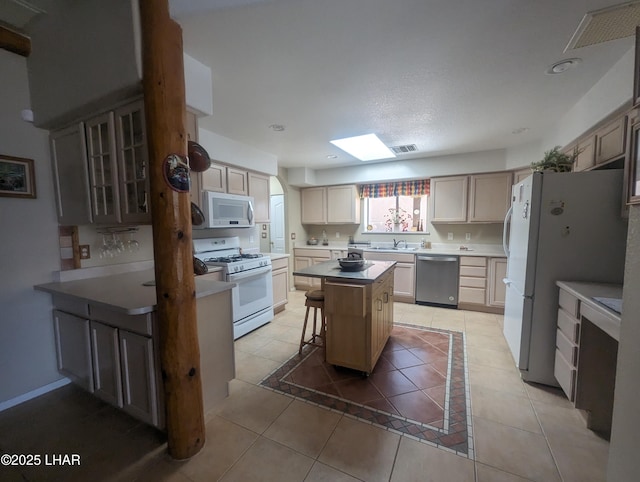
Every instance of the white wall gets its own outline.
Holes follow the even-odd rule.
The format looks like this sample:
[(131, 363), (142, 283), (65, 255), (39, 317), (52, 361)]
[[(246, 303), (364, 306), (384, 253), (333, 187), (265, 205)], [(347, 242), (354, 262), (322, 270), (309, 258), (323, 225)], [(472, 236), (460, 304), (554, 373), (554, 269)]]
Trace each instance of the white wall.
[(301, 186), (322, 185), (336, 185), (340, 184), (391, 181), (473, 173), (500, 171), (505, 170), (505, 149), (494, 150), (421, 159), (402, 160), (380, 163), (364, 163), (360, 166), (355, 166), (314, 170), (299, 168), (289, 169), (288, 176), (292, 185)]
[(50, 295), (34, 291), (33, 285), (52, 281), (52, 272), (60, 269), (56, 216), (48, 144), (48, 132), (21, 121), (21, 111), (30, 107), (26, 62), (24, 58), (0, 49), (0, 154), (35, 159), (37, 199), (0, 198), (0, 294), (0, 403), (14, 398), (60, 379), (56, 367)]

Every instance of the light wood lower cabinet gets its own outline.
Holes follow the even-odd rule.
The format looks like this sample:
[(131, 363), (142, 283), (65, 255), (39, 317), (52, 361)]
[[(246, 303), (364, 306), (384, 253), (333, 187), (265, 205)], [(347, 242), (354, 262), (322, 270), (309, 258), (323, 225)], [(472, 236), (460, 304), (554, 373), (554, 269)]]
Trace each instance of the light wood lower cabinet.
[(288, 257), (272, 260), (272, 274), (273, 296), (273, 302), (274, 314), (284, 310), (287, 303), (288, 303), (289, 280)]
[(135, 417), (149, 424), (158, 426), (158, 395), (156, 385), (156, 372), (152, 339), (120, 329), (119, 335), (123, 389), (123, 409)]
[(78, 316), (57, 310), (53, 312), (56, 347), (59, 372), (66, 376), (79, 386), (90, 392), (94, 392), (94, 385), (91, 354), (89, 320)]
[[(310, 249), (298, 248), (294, 250), (294, 270), (299, 270), (331, 259), (331, 251), (328, 249)], [(320, 278), (314, 278), (295, 276), (294, 279), (294, 284), (296, 288), (301, 290), (320, 289), (321, 283)]]
[(394, 253), (367, 251), (364, 256), (367, 260), (388, 261), (396, 261), (394, 276), (394, 297), (396, 302), (400, 302), (415, 303), (415, 285), (416, 281), (415, 274), (415, 255), (411, 253)]
[(348, 281), (341, 282), (333, 280), (325, 281), (325, 315), (327, 319), (327, 333), (326, 358), (328, 363), (361, 371), (367, 374), (371, 373), (387, 341), (393, 326), (393, 269), (383, 275), (372, 284), (358, 284)]
[(503, 313), (506, 292), (506, 288), (502, 280), (506, 275), (506, 258), (488, 258), (477, 256), (460, 256), (459, 292), (459, 308), (464, 309), (496, 313)]
[(94, 394), (100, 398), (118, 407), (122, 408), (123, 404), (122, 400), (122, 385), (118, 331), (116, 328), (94, 321), (90, 323), (91, 329), (91, 341), (94, 381)]
[(491, 306), (504, 308), (506, 295), (506, 286), (502, 280), (506, 277), (507, 263), (506, 258), (489, 258), (488, 296), (487, 301), (487, 305)]

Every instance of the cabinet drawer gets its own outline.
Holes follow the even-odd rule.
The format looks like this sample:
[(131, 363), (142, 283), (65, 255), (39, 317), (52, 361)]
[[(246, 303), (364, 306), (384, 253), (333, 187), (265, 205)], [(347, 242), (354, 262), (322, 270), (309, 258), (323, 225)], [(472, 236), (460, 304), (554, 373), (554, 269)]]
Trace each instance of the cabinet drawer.
[(564, 290), (560, 288), (559, 295), (559, 304), (567, 313), (576, 318), (579, 318), (579, 300), (575, 296)]
[(277, 259), (272, 259), (272, 270), (274, 271), (278, 269), (287, 268), (288, 266), (288, 258), (281, 258)]
[(463, 266), (482, 266), (486, 267), (486, 259), (485, 257), (477, 256), (461, 256), (460, 259), (460, 265)]
[(303, 257), (322, 258), (331, 259), (330, 250), (326, 249), (327, 250), (321, 249), (300, 249), (296, 248), (294, 251), (294, 255), (297, 257)]
[(132, 332), (148, 336), (152, 336), (152, 313), (141, 314), (137, 315), (128, 315), (112, 311), (96, 305), (91, 305), (91, 319), (94, 320), (103, 322), (112, 326), (125, 329)]
[(564, 310), (561, 307), (558, 311), (558, 322), (557, 320), (558, 327), (567, 337), (571, 341), (577, 343), (579, 338), (580, 322), (579, 320), (573, 317)]
[(472, 266), (460, 266), (460, 276), (482, 277), (482, 278), (486, 277), (486, 267)]
[(394, 261), (415, 264), (415, 255), (410, 253), (384, 253), (372, 251), (365, 251), (364, 258), (368, 260), (387, 261)]
[(486, 299), (486, 289), (474, 288), (460, 287), (459, 292), (459, 302), (463, 302), (481, 304), (485, 305)]
[(470, 277), (464, 277), (460, 276), (459, 283), (460, 287), (479, 288), (486, 289), (486, 281), (484, 278)]
[(71, 297), (60, 295), (53, 294), (52, 297), (53, 306), (58, 310), (78, 315), (82, 317), (89, 317), (89, 306), (87, 302)]
[(576, 375), (576, 369), (567, 362), (562, 355), (559, 350), (556, 350), (555, 355), (554, 376), (569, 399), (570, 401), (574, 402), (574, 395)]
[(575, 367), (577, 363), (578, 346), (566, 337), (563, 332), (559, 329), (557, 329), (556, 338), (556, 347), (557, 349), (569, 364)]

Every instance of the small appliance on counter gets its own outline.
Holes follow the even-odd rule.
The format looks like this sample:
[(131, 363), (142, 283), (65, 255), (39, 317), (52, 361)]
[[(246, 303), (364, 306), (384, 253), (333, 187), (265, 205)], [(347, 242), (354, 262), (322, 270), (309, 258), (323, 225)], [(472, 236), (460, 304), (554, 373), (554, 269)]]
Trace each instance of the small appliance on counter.
[(307, 245), (314, 245), (312, 246), (318, 245), (318, 239), (314, 237), (312, 237), (307, 240)]
[(251, 331), (271, 321), (274, 317), (273, 306), (272, 270), (270, 257), (259, 253), (252, 253), (242, 254), (238, 237), (194, 239), (193, 244), (194, 257), (209, 266), (218, 266), (223, 268), (225, 281), (237, 283), (232, 290), (232, 305), (234, 340)]

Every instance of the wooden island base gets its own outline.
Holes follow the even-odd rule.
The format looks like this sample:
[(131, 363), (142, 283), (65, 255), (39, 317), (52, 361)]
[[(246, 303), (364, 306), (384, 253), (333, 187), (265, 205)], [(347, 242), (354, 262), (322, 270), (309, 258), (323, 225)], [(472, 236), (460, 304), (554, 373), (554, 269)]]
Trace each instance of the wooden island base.
[(383, 261), (367, 261), (367, 269), (355, 272), (341, 271), (336, 261), (327, 261), (293, 272), (297, 275), (321, 278), (324, 292), (324, 313), (326, 317), (326, 361), (331, 364), (360, 371), (367, 375), (372, 372), (390, 335), (393, 325), (393, 302), (395, 262)]

